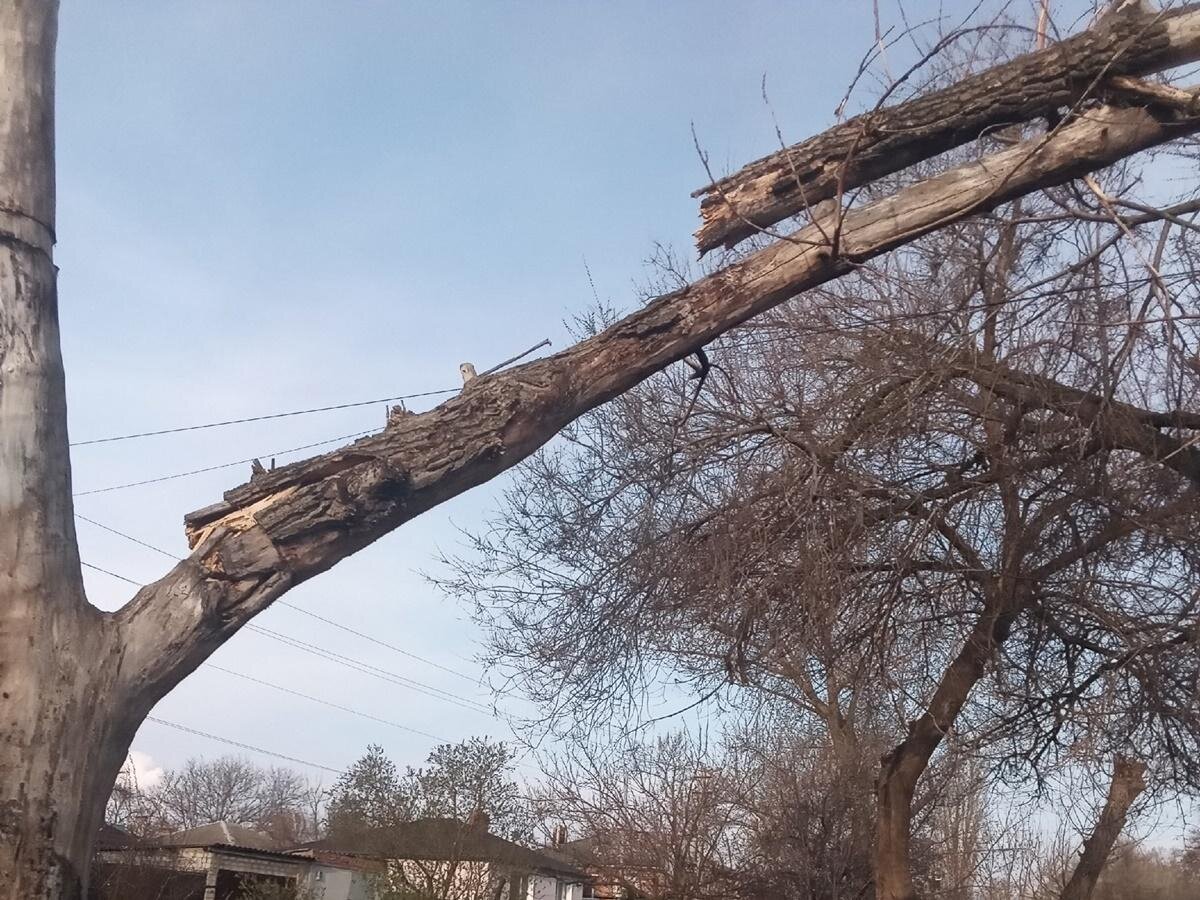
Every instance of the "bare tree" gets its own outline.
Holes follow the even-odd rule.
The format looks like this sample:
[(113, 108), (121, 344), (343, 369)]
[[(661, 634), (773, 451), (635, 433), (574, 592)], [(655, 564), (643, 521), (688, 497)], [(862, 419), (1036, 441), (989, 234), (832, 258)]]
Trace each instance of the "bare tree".
[[(37, 900), (75, 899), (84, 887), (90, 850), (106, 798), (138, 726), (153, 705), (235, 632), (285, 591), (327, 569), (432, 506), (487, 480), (535, 451), (565, 425), (738, 324), (919, 236), (1200, 128), (1188, 104), (1159, 97), (1130, 105), (1089, 106), (1057, 129), (834, 218), (815, 223), (693, 285), (662, 297), (596, 336), (550, 358), (472, 382), (462, 395), (423, 415), (404, 418), (345, 449), (265, 474), (185, 519), (192, 555), (111, 615), (94, 609), (84, 595), (73, 523), (63, 371), (58, 337), (54, 246), (54, 48), (57, 24), (56, 0), (19, 0), (0, 9), (0, 245), (0, 540), (0, 688), (6, 739), (0, 746), (0, 896)], [(1114, 51), (1124, 60), (1152, 58), (1139, 72), (1196, 56), (1200, 16), (1190, 9), (1146, 25), (1155, 41), (1135, 41)], [(1043, 71), (1050, 77), (1069, 71), (1073, 60), (1046, 58)], [(939, 152), (932, 143), (912, 159)]]
[(577, 839), (564, 847), (573, 861), (595, 876), (599, 884), (624, 891), (628, 895), (659, 900), (726, 896), (731, 887), (731, 864), (738, 823), (734, 772), (708, 750), (706, 742), (680, 732), (645, 743), (624, 740), (607, 746), (575, 744), (547, 761), (541, 790), (555, 819), (565, 824)]
[(144, 787), (128, 776), (117, 780), (109, 806), (109, 821), (126, 828), (143, 837), (192, 828), (215, 821), (224, 821), (257, 829), (283, 845), (292, 845), (316, 838), (320, 820), (313, 816), (312, 806), (323, 794), (321, 786), (312, 784), (300, 773), (281, 767), (262, 768), (243, 758), (227, 756), (211, 760), (189, 759), (181, 769), (164, 771), (157, 783)]
[[(1100, 765), (1132, 752), (1150, 764), (1149, 777), (1164, 790), (1196, 789), (1197, 684), (1197, 438), (1195, 197), (1170, 198), (1159, 207), (1136, 196), (1137, 170), (1118, 168), (1069, 190), (1051, 190), (969, 223), (956, 224), (716, 342), (708, 353), (721, 367), (704, 398), (670, 374), (645, 384), (566, 430), (566, 443), (526, 464), (499, 517), (448, 585), (475, 600), (493, 629), (497, 659), (538, 698), (569, 698), (555, 709), (595, 708), (666, 666), (691, 681), (702, 698), (731, 682), (776, 696), (825, 722), (832, 741), (853, 734), (865, 699), (891, 703), (895, 738), (878, 779), (875, 885), (879, 897), (908, 900), (922, 889), (912, 867), (920, 787), (953, 735), (1004, 772), (1032, 775), (1070, 754)], [(1099, 822), (1094, 841), (1111, 847), (1111, 826), (1124, 812)]]

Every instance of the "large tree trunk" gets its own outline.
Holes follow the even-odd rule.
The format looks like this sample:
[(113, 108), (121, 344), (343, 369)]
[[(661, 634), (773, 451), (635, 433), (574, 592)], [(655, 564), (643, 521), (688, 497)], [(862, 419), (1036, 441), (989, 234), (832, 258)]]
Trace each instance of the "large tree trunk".
[(73, 527), (63, 372), (59, 348), (54, 264), (53, 67), (57, 4), (48, 0), (20, 0), (0, 5), (0, 525), (0, 777), (0, 896), (9, 900), (53, 900), (78, 896), (103, 800), (124, 749), (105, 737), (120, 721), (107, 697), (107, 680), (102, 670), (110, 632), (84, 598)]

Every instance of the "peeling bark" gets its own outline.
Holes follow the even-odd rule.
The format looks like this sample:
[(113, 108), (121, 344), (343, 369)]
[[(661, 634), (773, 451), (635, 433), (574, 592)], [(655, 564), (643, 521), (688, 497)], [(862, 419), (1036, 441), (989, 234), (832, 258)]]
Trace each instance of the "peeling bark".
[(1099, 877), (1117, 839), (1124, 829), (1130, 808), (1146, 787), (1144, 776), (1147, 767), (1143, 762), (1119, 756), (1114, 760), (1114, 770), (1104, 806), (1090, 836), (1085, 841), (1081, 857), (1061, 896), (1061, 900), (1087, 900), (1091, 897)]
[(811, 138), (771, 154), (699, 190), (702, 225), (695, 235), (701, 255), (720, 246), (732, 247), (758, 232), (834, 197), (980, 137), (989, 130), (1054, 114), (1086, 97), (1104, 95), (1102, 81), (1111, 76), (1145, 75), (1200, 58), (1200, 6), (1191, 5), (1164, 14), (1111, 16), (1097, 28), (967, 78), (951, 86), (893, 106), (862, 114)]

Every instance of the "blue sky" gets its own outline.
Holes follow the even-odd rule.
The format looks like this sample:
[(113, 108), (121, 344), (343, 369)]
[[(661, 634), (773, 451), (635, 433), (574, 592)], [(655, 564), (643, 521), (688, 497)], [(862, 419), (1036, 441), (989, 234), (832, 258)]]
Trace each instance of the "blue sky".
[[(707, 180), (692, 144), (692, 123), (717, 170), (727, 171), (775, 148), (774, 123), (760, 96), (763, 75), (786, 137), (795, 140), (826, 126), (873, 33), (869, 2), (465, 3), (217, 0), (101, 3), (64, 0), (61, 13), (58, 98), (59, 246), (61, 316), (73, 440), (451, 387), (463, 359), (484, 368), (547, 337), (564, 346), (564, 320), (593, 302), (584, 260), (601, 298), (628, 309), (655, 241), (687, 250), (697, 208), (689, 193)], [(428, 513), (285, 599), (446, 666), (473, 673), (478, 636), (468, 617), (419, 576), (459, 542), (455, 527), (481, 525), (496, 493), (491, 485)], [(420, 763), (432, 741), (202, 668), (159, 705), (155, 716), (340, 769), (377, 741), (400, 763)], [(375, 407), (74, 449), (75, 489), (85, 491), (252, 456), (380, 426), (384, 410)], [(241, 633), (215, 655), (217, 664), (456, 741), (472, 734), (508, 735), (505, 723), (333, 665), (252, 633)], [(243, 467), (77, 499), (79, 512), (171, 552), (184, 553), (181, 518), (249, 476)], [(274, 608), (258, 624), (447, 690), (487, 699), (477, 685), (282, 608)], [(82, 558), (135, 580), (152, 580), (170, 563), (157, 553), (80, 522)], [(133, 746), (166, 766), (232, 749), (150, 723)], [(109, 610), (128, 600), (130, 585), (90, 570), (85, 573), (92, 602)]]

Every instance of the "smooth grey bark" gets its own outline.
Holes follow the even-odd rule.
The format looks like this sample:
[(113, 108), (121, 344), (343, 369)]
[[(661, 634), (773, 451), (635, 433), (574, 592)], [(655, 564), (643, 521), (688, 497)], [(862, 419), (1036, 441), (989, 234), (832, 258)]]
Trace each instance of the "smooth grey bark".
[(63, 371), (59, 347), (54, 263), (54, 51), (57, 4), (43, 0), (23, 0), (0, 5), (0, 718), (0, 897), (23, 900), (74, 896), (79, 890), (81, 861), (87, 857), (103, 800), (120, 760), (121, 717), (108, 707), (108, 689), (113, 679), (111, 629), (85, 600), (76, 547), (72, 510)]

